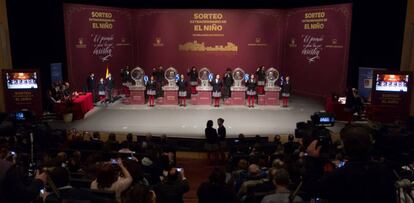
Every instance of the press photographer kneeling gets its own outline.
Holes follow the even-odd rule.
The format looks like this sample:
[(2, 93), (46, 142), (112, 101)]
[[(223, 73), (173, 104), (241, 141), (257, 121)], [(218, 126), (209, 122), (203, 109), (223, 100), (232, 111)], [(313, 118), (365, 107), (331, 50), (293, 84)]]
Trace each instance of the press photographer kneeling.
[(314, 139), (306, 148), (307, 153), (306, 162), (306, 171), (303, 178), (303, 190), (310, 195), (311, 198), (316, 200), (321, 199), (325, 199), (331, 202), (342, 202), (346, 203), (353, 202), (375, 203), (380, 202), (386, 202), (391, 203), (396, 201), (393, 176), (392, 171), (385, 164), (372, 161), (371, 156), (371, 152), (373, 145), (371, 130), (365, 126), (350, 125), (341, 130), (340, 135), (346, 160), (348, 160), (344, 165), (335, 169), (330, 172), (324, 172), (324, 167), (326, 163), (326, 159), (321, 157), (321, 152), (325, 146), (319, 144), (318, 139)]

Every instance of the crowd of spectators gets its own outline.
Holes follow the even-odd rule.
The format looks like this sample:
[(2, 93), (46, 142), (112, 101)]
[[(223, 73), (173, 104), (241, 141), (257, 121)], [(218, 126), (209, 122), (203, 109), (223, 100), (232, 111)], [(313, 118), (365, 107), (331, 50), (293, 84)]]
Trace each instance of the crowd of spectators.
[[(214, 169), (209, 178), (208, 182), (202, 183), (198, 190), (199, 202), (260, 202), (264, 203), (277, 202), (327, 201), (332, 202), (396, 202), (396, 195), (394, 185), (396, 179), (390, 166), (382, 156), (373, 156), (374, 141), (373, 136), (373, 130), (363, 125), (349, 125), (341, 130), (339, 141), (333, 143), (329, 134), (323, 139), (328, 139), (329, 146), (324, 146), (316, 139), (304, 144), (301, 139), (297, 139), (292, 135), (288, 135), (288, 142), (282, 143), (279, 135), (275, 135), (273, 142), (268, 142), (257, 135), (253, 143), (247, 141), (244, 135), (240, 133), (239, 138), (228, 144), (228, 165), (226, 170)], [(210, 136), (214, 130), (211, 121), (207, 124), (206, 137), (210, 150), (213, 143), (211, 137), (207, 137), (207, 130)], [(215, 194), (227, 194), (225, 195), (213, 195)]]
[[(37, 136), (33, 145), (30, 137), (21, 132), (16, 133), (12, 136), (0, 136), (0, 202), (61, 202), (65, 200), (86, 200), (90, 202), (142, 202), (179, 203), (184, 202), (183, 195), (190, 190), (190, 185), (185, 174), (185, 168), (177, 167), (176, 154), (176, 144), (164, 135), (158, 138), (148, 135), (144, 137), (127, 134), (124, 142), (118, 142), (114, 133), (104, 136), (97, 132), (81, 132), (74, 129), (59, 136), (45, 124), (41, 129), (31, 130), (36, 134), (44, 134), (49, 131), (49, 136)], [(332, 202), (396, 202), (396, 195), (394, 185), (396, 179), (384, 158), (372, 155), (373, 145), (372, 132), (364, 126), (350, 125), (341, 130), (340, 141), (331, 143), (328, 150), (324, 150), (317, 139), (306, 144), (292, 135), (283, 143), (280, 135), (275, 135), (271, 142), (267, 137), (257, 136), (250, 140), (241, 133), (237, 139), (218, 138), (223, 136), (224, 120), (220, 119), (221, 135), (215, 135), (217, 140), (208, 147), (217, 151), (217, 156), (210, 159), (219, 159), (206, 182), (197, 183), (198, 202), (228, 202), (255, 203), (318, 201), (322, 199)], [(209, 122), (208, 127), (212, 134), (215, 130)], [(34, 158), (31, 152), (31, 148), (35, 149)], [(205, 168), (200, 168), (204, 174)]]
[[(73, 140), (62, 142), (55, 142), (56, 146), (38, 152), (32, 164), (30, 160), (30, 150), (20, 150), (17, 143), (23, 143), (18, 136), (6, 136), (0, 139), (1, 152), (0, 183), (0, 202), (61, 202), (65, 200), (86, 200), (93, 202), (183, 202), (183, 194), (189, 190), (189, 184), (185, 176), (184, 169), (176, 167), (175, 148), (164, 134), (156, 143), (150, 134), (142, 139), (137, 137), (135, 141), (133, 134), (128, 134), (125, 141), (119, 143), (115, 138), (115, 134), (111, 133), (106, 141), (102, 140), (99, 132), (95, 132), (89, 136), (74, 129), (69, 131), (66, 137), (71, 137)], [(32, 165), (36, 165), (33, 176), (29, 176)], [(30, 142), (26, 147), (30, 149)], [(15, 191), (20, 193), (9, 192)]]

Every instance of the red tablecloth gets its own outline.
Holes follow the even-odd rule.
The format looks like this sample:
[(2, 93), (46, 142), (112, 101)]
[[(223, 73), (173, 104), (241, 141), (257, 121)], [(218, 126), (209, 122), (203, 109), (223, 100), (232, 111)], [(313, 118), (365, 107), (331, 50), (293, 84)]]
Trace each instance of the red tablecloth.
[[(87, 93), (84, 95), (80, 95), (74, 98), (73, 99), (73, 119), (75, 120), (79, 120), (84, 118), (84, 115), (94, 107), (93, 101), (93, 97), (91, 93)], [(66, 103), (58, 103), (56, 104), (55, 105), (55, 112), (58, 113), (62, 114), (64, 112)]]

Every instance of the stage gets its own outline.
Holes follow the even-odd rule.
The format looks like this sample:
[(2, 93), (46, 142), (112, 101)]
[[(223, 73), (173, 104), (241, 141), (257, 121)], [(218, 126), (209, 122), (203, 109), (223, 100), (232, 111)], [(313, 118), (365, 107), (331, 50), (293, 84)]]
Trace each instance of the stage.
[[(221, 117), (225, 120), (224, 124), (227, 130), (227, 137), (236, 137), (241, 133), (245, 134), (248, 138), (258, 134), (264, 136), (279, 134), (283, 135), (294, 134), (297, 122), (310, 120), (310, 115), (316, 112), (324, 109), (323, 104), (310, 98), (300, 97), (295, 97), (291, 98), (290, 106), (287, 108), (276, 106), (261, 106), (257, 105), (254, 109), (246, 106), (226, 106), (222, 105), (218, 108), (207, 106), (196, 106), (191, 104), (186, 107), (159, 105), (152, 107), (145, 105), (126, 105), (119, 101), (108, 105), (97, 105), (94, 109), (87, 113), (83, 120), (79, 120), (66, 124), (61, 121), (53, 122), (51, 124), (53, 128), (70, 129), (75, 128), (82, 131), (94, 131), (123, 133), (130, 132), (140, 135), (145, 135), (150, 133), (154, 136), (159, 136), (165, 134), (170, 137), (189, 138), (204, 138), (204, 130), (207, 120), (213, 120), (215, 129), (217, 126), (216, 120)], [(331, 130), (337, 133), (342, 125), (338, 123)]]

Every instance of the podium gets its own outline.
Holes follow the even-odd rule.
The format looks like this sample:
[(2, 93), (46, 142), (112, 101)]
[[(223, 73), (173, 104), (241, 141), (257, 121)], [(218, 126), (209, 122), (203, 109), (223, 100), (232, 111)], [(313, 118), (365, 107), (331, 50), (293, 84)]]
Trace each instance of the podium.
[(198, 93), (199, 94), (193, 95), (191, 95), (196, 97), (196, 98), (194, 103), (191, 104), (196, 105), (211, 105), (212, 101), (212, 87), (208, 86), (208, 87), (197, 86), (196, 89)]
[(164, 105), (178, 105), (178, 87), (175, 87), (166, 86), (162, 87), (164, 94), (163, 101), (159, 104)]
[(266, 105), (266, 95), (262, 94), (259, 94), (258, 97), (258, 105)]
[(280, 102), (279, 97), (280, 87), (265, 87), (265, 105), (280, 105)]
[(231, 87), (231, 105), (245, 105), (246, 91), (246, 87), (242, 86), (240, 87)]
[(145, 90), (146, 88), (142, 86), (129, 86), (129, 97), (125, 98), (123, 102), (125, 104), (145, 104)]

